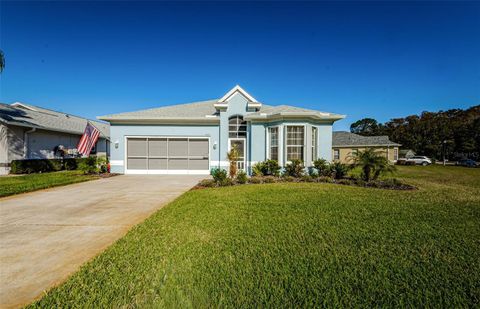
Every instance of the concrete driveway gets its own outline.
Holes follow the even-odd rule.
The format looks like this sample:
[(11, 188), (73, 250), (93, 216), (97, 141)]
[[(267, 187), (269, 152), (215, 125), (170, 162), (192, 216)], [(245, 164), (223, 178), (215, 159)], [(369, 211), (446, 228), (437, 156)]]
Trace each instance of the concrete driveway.
[(126, 233), (132, 226), (141, 222), (151, 214), (189, 189), (205, 176), (188, 176), (124, 175), (19, 195), (0, 199), (0, 308), (13, 308), (27, 304), (41, 296), (42, 292), (64, 281), (83, 264), (98, 254)]

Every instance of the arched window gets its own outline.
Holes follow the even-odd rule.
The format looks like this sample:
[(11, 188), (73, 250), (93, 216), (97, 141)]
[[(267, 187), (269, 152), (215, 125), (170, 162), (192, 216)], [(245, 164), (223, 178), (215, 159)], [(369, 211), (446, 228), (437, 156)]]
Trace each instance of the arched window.
[(242, 116), (237, 115), (229, 118), (229, 137), (232, 138), (239, 138), (246, 137), (246, 130), (247, 126), (246, 121), (244, 121)]

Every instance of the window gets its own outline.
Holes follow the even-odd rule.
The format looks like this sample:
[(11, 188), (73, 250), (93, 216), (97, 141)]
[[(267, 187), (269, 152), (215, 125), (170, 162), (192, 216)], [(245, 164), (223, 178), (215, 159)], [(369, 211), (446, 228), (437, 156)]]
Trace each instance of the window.
[(270, 127), (269, 129), (268, 127), (269, 139), (269, 159), (278, 161), (278, 135), (278, 127)]
[(339, 160), (340, 155), (339, 153), (339, 149), (334, 149), (334, 160)]
[(318, 140), (317, 127), (312, 127), (312, 161), (315, 161), (317, 158), (318, 144)]
[(295, 160), (295, 159), (304, 161), (304, 150), (305, 146), (304, 141), (304, 126), (287, 126), (287, 140), (286, 138), (287, 161)]
[(234, 116), (230, 118), (229, 119), (229, 137), (231, 138), (235, 138), (246, 137), (246, 130), (247, 126), (246, 121), (244, 121), (242, 116)]

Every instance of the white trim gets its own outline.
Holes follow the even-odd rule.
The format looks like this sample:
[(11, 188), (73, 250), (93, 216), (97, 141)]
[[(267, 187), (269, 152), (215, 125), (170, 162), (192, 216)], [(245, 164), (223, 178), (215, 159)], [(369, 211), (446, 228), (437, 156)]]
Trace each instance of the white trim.
[(271, 159), (271, 140), (270, 135), (271, 137), (270, 129), (276, 128), (277, 130), (277, 161), (279, 165), (280, 163), (280, 146), (281, 142), (280, 137), (280, 126), (278, 125), (274, 126), (271, 126), (267, 127), (267, 139), (266, 143), (267, 149), (266, 153), (267, 153), (266, 159)]
[(123, 166), (124, 164), (124, 160), (110, 160), (110, 165), (113, 166)]
[[(211, 140), (210, 136), (175, 136), (153, 135), (125, 135), (124, 138), (124, 159), (125, 165), (124, 170), (124, 174), (163, 174), (176, 175), (174, 174), (183, 175), (210, 175), (211, 165), (212, 165), (210, 160), (211, 156)], [(129, 170), (127, 163), (127, 154), (128, 148), (127, 139), (130, 138), (145, 138), (148, 140), (148, 138), (163, 138), (167, 139), (167, 160), (168, 158), (168, 139), (208, 139), (208, 162), (209, 163), (208, 170), (153, 170), (145, 169), (139, 170), (133, 169)], [(147, 143), (147, 161), (148, 159), (148, 142)]]
[(28, 110), (35, 111), (36, 111), (38, 110), (34, 108), (26, 105), (20, 102), (14, 102), (16, 103), (12, 103), (11, 106), (16, 107), (22, 107)]
[(221, 103), (227, 102), (236, 92), (238, 92), (242, 94), (244, 96), (251, 102), (258, 103), (258, 101), (252, 96), (248, 93), (242, 88), (238, 85), (236, 85), (236, 86), (226, 93), (218, 102)]

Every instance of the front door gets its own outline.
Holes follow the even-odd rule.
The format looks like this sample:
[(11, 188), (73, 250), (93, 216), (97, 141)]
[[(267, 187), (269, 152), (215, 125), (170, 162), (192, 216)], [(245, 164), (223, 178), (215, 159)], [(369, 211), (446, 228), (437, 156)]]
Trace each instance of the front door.
[(240, 170), (245, 170), (246, 160), (245, 162), (246, 144), (246, 140), (243, 138), (233, 138), (229, 139), (229, 151), (234, 147), (237, 149), (238, 153), (237, 168)]

